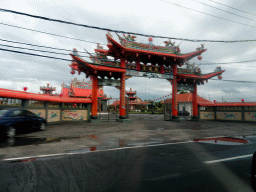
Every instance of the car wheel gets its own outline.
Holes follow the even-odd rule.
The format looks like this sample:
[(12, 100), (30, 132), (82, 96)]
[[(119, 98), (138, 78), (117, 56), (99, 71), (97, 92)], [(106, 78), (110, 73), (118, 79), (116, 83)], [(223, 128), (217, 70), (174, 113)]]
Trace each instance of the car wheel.
[(16, 134), (16, 129), (13, 127), (11, 126), (7, 128), (7, 130), (6, 134), (8, 138), (13, 138)]
[(46, 130), (46, 124), (45, 123), (41, 123), (40, 126), (39, 130), (40, 129), (42, 131)]

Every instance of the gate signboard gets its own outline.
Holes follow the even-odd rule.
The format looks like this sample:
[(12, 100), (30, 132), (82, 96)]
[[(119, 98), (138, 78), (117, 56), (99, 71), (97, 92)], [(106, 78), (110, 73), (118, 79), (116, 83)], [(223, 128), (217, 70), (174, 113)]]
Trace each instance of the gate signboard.
[(182, 84), (178, 83), (177, 86), (177, 91), (194, 91), (194, 89), (193, 84)]
[(120, 87), (121, 85), (119, 80), (109, 79), (99, 79), (98, 81), (98, 85), (101, 86), (111, 86)]
[(173, 74), (171, 73), (167, 73), (163, 74), (150, 72), (144, 72), (133, 70), (126, 70), (126, 74), (127, 76), (142, 77), (154, 78), (167, 79), (173, 79)]

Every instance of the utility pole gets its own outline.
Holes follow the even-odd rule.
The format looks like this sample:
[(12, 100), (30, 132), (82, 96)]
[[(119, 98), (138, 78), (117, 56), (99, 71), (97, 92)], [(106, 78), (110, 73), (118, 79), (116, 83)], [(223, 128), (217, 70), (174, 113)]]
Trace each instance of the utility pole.
[(222, 103), (223, 101), (223, 95), (222, 97)]

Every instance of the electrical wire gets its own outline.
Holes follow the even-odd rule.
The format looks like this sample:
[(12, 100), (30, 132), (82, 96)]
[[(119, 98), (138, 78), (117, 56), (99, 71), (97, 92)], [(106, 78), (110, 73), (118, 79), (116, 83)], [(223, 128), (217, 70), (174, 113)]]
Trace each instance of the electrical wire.
[[(51, 47), (38, 45), (25, 43), (15, 41), (0, 39), (0, 41), (15, 43), (24, 45), (28, 45), (38, 47), (52, 49), (66, 51), (71, 52), (71, 51), (67, 49), (63, 49)], [(252, 62), (256, 62), (256, 60), (245, 60), (247, 61), (230, 62), (217, 63), (213, 63), (205, 61), (203, 61), (207, 63), (203, 63), (200, 65), (223, 65), (238, 64)], [(12, 48), (25, 49), (35, 51), (50, 53), (54, 54), (67, 55), (71, 55), (69, 54), (54, 52), (39, 50), (27, 48), (18, 47), (14, 46), (0, 44), (1, 46), (12, 47)], [(89, 56), (84, 55), (80, 55), (81, 57), (85, 57), (90, 58)], [(79, 50), (79, 55), (80, 53), (84, 53), (88, 54), (87, 52), (80, 52)], [(115, 61), (112, 59), (108, 59), (108, 61)], [(94, 54), (95, 56), (95, 53), (90, 53), (90, 54)], [(103, 60), (105, 59), (102, 59), (98, 58), (98, 59)]]
[(70, 57), (70, 54), (61, 53), (46, 51), (33, 49), (29, 48), (25, 48), (21, 47), (13, 46), (1, 44), (0, 45), (1, 46), (13, 48), (22, 49), (36, 51), (42, 52), (55, 54), (64, 55), (69, 55)]
[[(212, 40), (206, 40), (190, 39), (178, 38), (161, 36), (144, 34), (131, 32), (124, 31), (118, 30), (114, 30), (112, 29), (99, 27), (82, 24), (79, 24), (72, 22), (44, 17), (30, 14), (19, 12), (11, 10), (5, 9), (0, 8), (0, 11), (9, 12), (21, 15), (35, 18), (49, 21), (62, 23), (72, 25), (89, 28), (95, 29), (108, 31), (118, 33), (126, 33), (148, 37), (171, 39), (187, 41), (196, 42), (214, 42), (229, 43), (248, 42), (252, 41), (256, 41), (256, 40), (238, 40), (232, 41)], [(226, 19), (216, 16), (202, 12), (198, 11), (179, 5), (172, 3), (169, 2), (164, 0), (159, 0), (167, 3), (168, 3), (187, 9), (197, 12), (207, 15), (217, 18), (232, 22), (251, 27), (256, 28), (256, 26), (253, 26), (241, 23), (227, 19)], [(94, 42), (93, 42), (77, 39), (59, 35), (43, 32), (43, 33), (56, 36), (63, 37), (76, 40), (88, 42), (92, 43), (96, 43)], [(40, 32), (38, 31), (21, 27), (17, 27), (19, 28), (37, 32)], [(6, 25), (14, 27), (13, 25), (5, 24)], [(1, 24), (3, 24), (4, 23), (0, 23)]]
[[(0, 46), (9, 47), (11, 48), (22, 49), (33, 51), (36, 51), (46, 53), (57, 54), (62, 55), (66, 55), (70, 56), (70, 54), (62, 53), (47, 51), (34, 49), (21, 47), (13, 46), (8, 45), (0, 44)], [(81, 56), (84, 57), (91, 58), (89, 56)], [(99, 58), (99, 60), (103, 60), (101, 59)]]
[(238, 83), (236, 82), (241, 83), (256, 83), (256, 81), (247, 81), (233, 80), (225, 80), (213, 79), (209, 79), (212, 80), (225, 81), (231, 82), (235, 82)]
[(228, 6), (224, 4), (211, 0), (208, 0), (217, 4), (220, 4), (221, 5), (232, 9), (238, 11), (251, 15), (256, 16), (255, 14), (244, 11), (230, 6)]
[[(22, 29), (26, 30), (40, 33), (54, 36), (65, 38), (79, 41), (90, 43), (99, 44), (96, 42), (94, 42), (80, 39), (69, 37), (61, 35), (51, 33), (40, 31), (27, 28), (23, 27), (21, 27), (9, 24), (3, 23), (0, 22), (1, 25), (4, 25), (8, 26)], [(105, 45), (107, 44), (103, 44), (102, 43), (100, 44)]]
[[(256, 62), (256, 60), (247, 60), (245, 61), (230, 62), (214, 62), (202, 61), (198, 62), (200, 61), (192, 61), (187, 63), (197, 63), (198, 64), (199, 62), (201, 66), (202, 65), (213, 65), (217, 64), (215, 65), (220, 64), (218, 65), (227, 64), (236, 64), (245, 63), (252, 62)], [(200, 62), (205, 62), (203, 63)]]
[(245, 17), (231, 12), (227, 11), (224, 10), (213, 6), (207, 4), (196, 0), (191, 0), (194, 1), (203, 5), (205, 5), (209, 7), (211, 7), (218, 10), (231, 14), (245, 19), (253, 21), (256, 21), (256, 20)]
[[(12, 43), (16, 43), (19, 44), (32, 46), (37, 47), (52, 49), (58, 50), (71, 52), (71, 50), (61, 48), (57, 48), (53, 47), (45, 46), (38, 45), (26, 43), (14, 41), (2, 39), (0, 37), (0, 41), (8, 42)], [(246, 61), (230, 62), (223, 62), (217, 63), (204, 61), (200, 61), (200, 63), (203, 62), (205, 62), (200, 65), (217, 65), (228, 64), (245, 63), (252, 62), (256, 62), (256, 60), (246, 60)], [(88, 54), (87, 52), (79, 51), (79, 55), (80, 53), (84, 53)], [(53, 53), (60, 54), (60, 53), (53, 52)], [(91, 53), (89, 54), (94, 54), (95, 56), (95, 53)], [(199, 62), (195, 61), (193, 62), (197, 63)], [(89, 56), (85, 56), (83, 57), (87, 57)], [(109, 61), (113, 61), (115, 60), (111, 60)], [(19, 47), (14, 47), (17, 48)], [(35, 50), (38, 51), (40, 50)], [(81, 56), (83, 56), (82, 54)]]
[[(11, 43), (15, 43), (19, 44), (32, 46), (37, 47), (45, 48), (58, 50), (71, 52), (72, 50), (60, 48), (57, 48), (45, 46), (38, 45), (26, 43), (14, 41), (2, 39), (0, 37), (0, 41), (8, 42)], [(78, 53), (88, 53), (86, 52), (78, 51), (80, 52)]]
[(162, 0), (158, 0), (160, 1), (174, 5), (182, 8), (190, 10), (196, 12), (206, 15), (220, 19), (235, 23), (240, 24), (246, 26), (253, 27), (251, 28), (256, 28), (256, 26), (254, 26), (242, 23), (228, 19), (217, 16), (210, 14), (199, 11), (186, 7), (173, 3), (172, 3), (168, 1)]
[(223, 65), (236, 64), (236, 63), (239, 64), (237, 63), (241, 64), (242, 63), (255, 62), (256, 60), (247, 60), (245, 61), (231, 62), (217, 63), (202, 64), (200, 65), (216, 65), (214, 64), (219, 65)]
[[(10, 47), (13, 48), (29, 50), (41, 52), (54, 54), (65, 55), (70, 55), (70, 54), (54, 52), (41, 50), (33, 49), (29, 48), (25, 48), (21, 47), (13, 46), (8, 45), (0, 44), (0, 46)], [(200, 65), (218, 65), (222, 64), (220, 65), (227, 64), (225, 65), (229, 64), (242, 63), (255, 62), (256, 60), (249, 60), (245, 61), (235, 62), (221, 63), (217, 63), (203, 64)], [(54, 48), (53, 47), (46, 47), (51, 49), (61, 50), (70, 51), (70, 50)], [(41, 46), (29, 44), (29, 45), (41, 47), (47, 48), (45, 47), (47, 46)], [(14, 42), (15, 41), (4, 40), (0, 39), (2, 41), (10, 42)], [(85, 57), (90, 58), (90, 56), (79, 55), (82, 57)], [(27, 43), (15, 42), (16, 43), (22, 44), (26, 44)], [(114, 61), (115, 60), (108, 59), (106, 60), (110, 61)], [(100, 60), (101, 60), (105, 61), (106, 59), (102, 59), (98, 58)], [(85, 53), (87, 52), (82, 52)]]
[(71, 60), (60, 58), (49, 56), (41, 55), (30, 53), (17, 51), (6, 49), (0, 48), (0, 50), (5, 51), (16, 53), (28, 55), (42, 57), (48, 58), (61, 60), (68, 61), (73, 61)]
[[(18, 51), (7, 49), (0, 48), (0, 50), (10, 52), (22, 54), (27, 55), (42, 57), (47, 58), (53, 59), (57, 59), (67, 61), (72, 61), (72, 60), (60, 58), (49, 56), (44, 55), (40, 55), (32, 53)], [(99, 66), (105, 66), (107, 65), (101, 64), (95, 64), (94, 62), (94, 65)], [(107, 66), (113, 68), (115, 67), (112, 66)], [(106, 59), (99, 59), (104, 61)], [(29, 50), (31, 49), (25, 48), (23, 49), (27, 49)], [(14, 46), (10, 46), (8, 47), (12, 47)], [(40, 51), (42, 50), (37, 50)], [(19, 48), (18, 46), (17, 48)], [(44, 52), (43, 50), (42, 52)], [(89, 57), (88, 55), (87, 57)], [(119, 68), (121, 68), (120, 66)]]
[[(32, 46), (37, 47), (52, 49), (58, 50), (71, 52), (72, 50), (65, 49), (61, 48), (57, 48), (53, 47), (45, 46), (38, 45), (26, 43), (14, 41), (2, 39), (0, 37), (0, 41), (8, 42), (13, 43), (15, 43), (19, 44)], [(248, 60), (244, 61), (230, 62), (223, 62), (217, 63), (204, 61), (200, 61), (200, 63), (203, 62), (205, 62), (200, 65), (217, 65), (228, 64), (245, 63), (252, 62), (256, 62), (256, 60)], [(80, 53), (84, 53), (88, 54), (87, 52), (79, 51), (79, 55)], [(60, 53), (53, 52), (53, 53), (60, 54)], [(197, 63), (199, 62), (195, 61), (193, 62)], [(94, 53), (89, 53), (92, 54), (96, 54)], [(87, 57), (89, 56), (85, 56), (83, 57)], [(14, 48), (19, 48), (17, 47), (16, 47)], [(35, 51), (40, 51), (38, 50), (37, 50)], [(110, 61), (115, 61), (113, 60), (112, 60)]]

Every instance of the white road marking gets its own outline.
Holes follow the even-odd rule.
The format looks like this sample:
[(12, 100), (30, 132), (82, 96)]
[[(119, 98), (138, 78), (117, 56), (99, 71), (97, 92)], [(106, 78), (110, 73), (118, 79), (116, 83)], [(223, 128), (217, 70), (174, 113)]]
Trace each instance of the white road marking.
[(248, 154), (250, 155), (246, 155), (233, 157), (221, 159), (216, 160), (206, 161), (203, 163), (209, 164), (221, 162), (233, 160), (245, 158), (251, 157), (254, 155), (252, 154)]
[(32, 156), (22, 157), (12, 158), (0, 160), (1, 161), (14, 161), (28, 159), (38, 158), (45, 157), (49, 157), (65, 155), (81, 154), (90, 153), (100, 152), (109, 151), (121, 150), (128, 149), (136, 148), (151, 147), (160, 146), (169, 145), (173, 145), (189, 143), (193, 142), (195, 141), (186, 141), (184, 142), (166, 143), (157, 144), (153, 145), (143, 145), (128, 147), (113, 148), (102, 150), (91, 151), (81, 152), (75, 152), (77, 153), (71, 152), (67, 153), (51, 154), (44, 155)]

